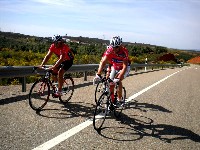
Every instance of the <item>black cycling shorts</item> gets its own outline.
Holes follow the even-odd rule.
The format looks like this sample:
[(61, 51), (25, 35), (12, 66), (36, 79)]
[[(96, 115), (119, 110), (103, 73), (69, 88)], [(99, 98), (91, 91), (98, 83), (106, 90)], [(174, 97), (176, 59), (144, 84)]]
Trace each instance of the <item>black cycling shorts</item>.
[(63, 62), (57, 67), (59, 68), (63, 68), (66, 72), (73, 64), (73, 60), (67, 60)]

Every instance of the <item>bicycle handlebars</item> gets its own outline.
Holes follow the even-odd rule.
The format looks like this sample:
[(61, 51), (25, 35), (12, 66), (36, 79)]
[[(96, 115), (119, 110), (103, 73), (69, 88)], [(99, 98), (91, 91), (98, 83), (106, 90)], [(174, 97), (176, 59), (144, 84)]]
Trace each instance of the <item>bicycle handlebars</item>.
[(40, 67), (36, 66), (34, 66), (33, 69), (32, 74), (34, 72), (38, 72), (36, 70), (39, 68), (44, 70), (47, 71), (52, 71), (50, 70), (49, 69), (49, 68), (45, 66)]

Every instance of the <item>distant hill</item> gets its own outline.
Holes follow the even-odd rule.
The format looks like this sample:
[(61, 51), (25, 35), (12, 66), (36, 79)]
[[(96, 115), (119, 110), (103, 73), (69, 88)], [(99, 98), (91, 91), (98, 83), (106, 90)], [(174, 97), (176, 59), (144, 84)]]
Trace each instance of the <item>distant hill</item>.
[[(78, 41), (80, 43), (98, 43), (98, 44), (100, 43), (109, 44), (109, 40), (106, 40), (97, 38), (81, 37), (83, 36), (75, 37), (64, 35), (60, 35), (64, 37), (62, 38), (69, 39), (71, 41)], [(23, 39), (30, 38), (34, 38), (38, 41), (44, 40), (51, 39), (51, 37), (40, 37), (27, 35), (18, 33), (8, 32), (4, 32), (0, 31), (0, 37), (3, 37), (15, 39), (25, 38)], [(124, 45), (138, 45), (145, 46), (156, 47), (156, 45), (147, 44), (143, 43), (139, 43), (133, 42), (135, 43), (127, 42), (123, 41)]]

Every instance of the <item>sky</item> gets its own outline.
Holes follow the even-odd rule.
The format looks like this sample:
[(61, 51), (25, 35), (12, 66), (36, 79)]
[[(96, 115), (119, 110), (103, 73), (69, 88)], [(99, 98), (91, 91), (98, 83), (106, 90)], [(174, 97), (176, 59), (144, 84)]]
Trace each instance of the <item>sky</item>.
[(187, 49), (196, 49), (200, 50), (200, 0), (0, 0), (0, 30), (6, 32), (11, 32), (44, 37), (50, 37), (57, 34), (61, 35), (76, 36), (80, 36), (94, 38), (98, 38), (108, 40), (114, 36), (120, 36), (124, 42), (141, 43), (163, 46), (168, 48)]

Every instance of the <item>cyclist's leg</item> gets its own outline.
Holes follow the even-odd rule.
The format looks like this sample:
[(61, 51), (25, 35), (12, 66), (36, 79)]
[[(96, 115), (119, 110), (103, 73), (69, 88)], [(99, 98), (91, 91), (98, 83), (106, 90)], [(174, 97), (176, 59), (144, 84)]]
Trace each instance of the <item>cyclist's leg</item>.
[(109, 64), (107, 68), (106, 78), (108, 79), (110, 75), (111, 71), (111, 66), (113, 65)]
[(58, 80), (58, 72), (60, 68), (58, 68), (60, 67), (56, 68), (53, 70), (52, 71), (52, 76), (51, 77), (54, 82), (57, 82)]
[(73, 60), (67, 60), (62, 63), (61, 64), (59, 67), (60, 68), (58, 72), (58, 92), (60, 92), (61, 94), (62, 90), (63, 82), (64, 81), (63, 76), (66, 71), (72, 66), (73, 62)]
[(117, 90), (118, 94), (118, 100), (120, 101), (122, 98), (122, 85), (123, 87), (122, 82), (123, 81), (119, 81), (119, 85)]
[(58, 72), (58, 92), (62, 93), (60, 92), (62, 92), (63, 80), (63, 76), (65, 72), (66, 71), (62, 68), (60, 68)]
[(127, 66), (126, 73), (125, 71), (124, 78), (125, 78), (129, 76), (130, 70), (130, 66), (131, 65)]
[[(130, 70), (130, 66), (127, 66), (127, 68), (123, 78), (120, 82), (119, 80), (118, 93), (118, 99), (121, 100), (122, 98), (122, 89), (123, 85), (122, 84), (122, 80), (126, 78), (129, 74)], [(120, 70), (117, 75), (118, 76), (120, 72)]]
[[(114, 79), (118, 71), (114, 69), (113, 65), (111, 68), (110, 77), (111, 80), (115, 80)], [(114, 103), (114, 87), (115, 87), (114, 83), (110, 83), (110, 87), (111, 97), (112, 102)]]

